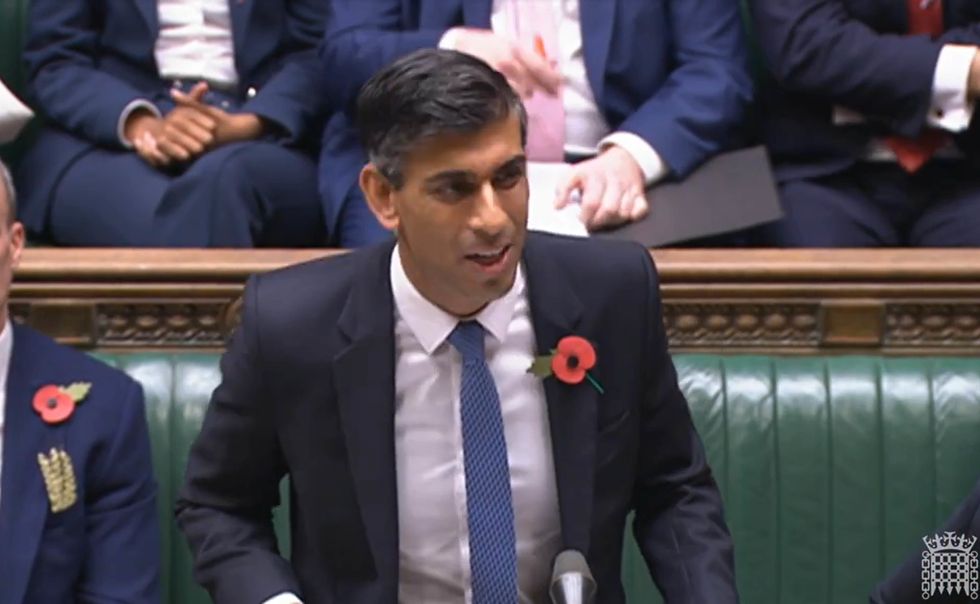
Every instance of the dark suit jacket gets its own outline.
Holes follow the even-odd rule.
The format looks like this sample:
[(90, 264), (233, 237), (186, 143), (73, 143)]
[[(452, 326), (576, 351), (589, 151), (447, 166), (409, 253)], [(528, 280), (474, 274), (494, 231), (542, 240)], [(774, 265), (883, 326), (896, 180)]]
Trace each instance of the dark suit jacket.
[[(972, 0), (943, 0), (946, 31), (940, 39), (909, 35), (906, 3), (898, 0), (749, 0), (761, 49), (773, 76), (762, 90), (765, 139), (774, 160), (777, 176), (784, 179), (832, 174), (851, 165), (861, 156), (873, 136), (892, 133), (913, 138), (923, 130), (931, 103), (933, 77), (942, 44), (951, 43), (980, 45), (980, 4)], [(835, 104), (858, 111), (870, 119), (869, 125), (834, 126), (831, 111)], [(977, 133), (974, 127), (958, 141), (968, 150), (976, 145)]]
[[(28, 156), (21, 172), (23, 179), (25, 222), (32, 232), (42, 231), (49, 201), (60, 175), (77, 156), (93, 145), (122, 150), (117, 131), (121, 111), (132, 101), (141, 97), (154, 102), (164, 115), (174, 106), (169, 97), (169, 82), (160, 80), (153, 50), (159, 33), (157, 0), (31, 0), (24, 58), (28, 74), (28, 93), (33, 106), (41, 112), (51, 126), (37, 142), (39, 149)], [(239, 87), (230, 94), (238, 102), (228, 110), (255, 113), (278, 126), (277, 139), (288, 145), (316, 139), (321, 130), (325, 111), (319, 65), (314, 48), (322, 35), (327, 0), (229, 0), (236, 68), (239, 75)], [(255, 97), (248, 98), (248, 89), (255, 88)]]
[[(159, 602), (160, 542), (154, 478), (142, 390), (130, 377), (81, 353), (59, 345), (44, 336), (25, 327), (15, 326), (13, 348), (7, 381), (0, 495), (0, 604), (104, 604), (122, 602), (129, 604), (155, 604)], [(77, 482), (77, 502), (65, 511), (52, 513), (38, 459), (38, 453), (48, 453), (52, 447), (64, 448), (71, 458)], [(66, 422), (56, 425), (46, 424), (33, 408), (34, 393), (44, 385), (66, 386), (73, 382), (90, 382), (91, 391)]]
[[(921, 586), (922, 582), (922, 550), (911, 553), (905, 561), (894, 570), (890, 576), (877, 586), (871, 596), (871, 603), (876, 604), (915, 604), (923, 602)], [(973, 490), (954, 512), (944, 526), (934, 533), (941, 535), (947, 531), (970, 538), (975, 537), (980, 541), (980, 481), (978, 481)], [(976, 601), (961, 593), (956, 595), (934, 594), (927, 601), (940, 604), (966, 604)], [(980, 542), (973, 547), (975, 551), (980, 551)]]
[[(739, 128), (753, 94), (737, 3), (729, 0), (579, 0), (586, 71), (597, 102), (611, 128), (635, 133), (655, 148), (676, 176), (683, 178), (710, 156), (739, 144)], [(491, 0), (332, 0), (321, 54), (330, 83), (329, 94), (336, 109), (350, 109), (360, 88), (379, 69), (398, 58), (420, 48), (435, 47), (446, 30), (456, 26), (490, 28)], [(325, 130), (321, 160), (321, 194), (324, 199), (329, 232), (333, 232), (343, 203), (356, 185), (357, 175), (366, 160), (348, 115), (335, 115)]]
[[(394, 440), (394, 312), (389, 276), (391, 243), (336, 258), (309, 263), (253, 279), (246, 288), (242, 323), (222, 361), (223, 381), (214, 394), (200, 434), (193, 446), (176, 516), (194, 551), (197, 577), (218, 604), (260, 601), (282, 591), (295, 591), (308, 604), (379, 604), (397, 601), (399, 555)], [(545, 354), (563, 336), (576, 333), (596, 343), (598, 362), (593, 374), (606, 390), (602, 396), (586, 382), (572, 387), (548, 378), (545, 383), (553, 445), (564, 546), (585, 552), (599, 585), (599, 603), (624, 602), (620, 573), (625, 518), (636, 510), (635, 534), (655, 579), (671, 603), (736, 602), (731, 542), (723, 517), (721, 501), (666, 349), (656, 273), (646, 250), (632, 244), (576, 240), (531, 233), (524, 256), (531, 313), (540, 352)], [(279, 482), (288, 471), (291, 481), (292, 565), (278, 555), (269, 513), (277, 501)]]

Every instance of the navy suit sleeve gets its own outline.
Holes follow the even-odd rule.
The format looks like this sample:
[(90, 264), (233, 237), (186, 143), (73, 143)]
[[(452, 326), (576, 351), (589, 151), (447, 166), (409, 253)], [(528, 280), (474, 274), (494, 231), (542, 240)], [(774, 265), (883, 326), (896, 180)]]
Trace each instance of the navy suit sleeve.
[(752, 0), (752, 10), (761, 51), (778, 82), (788, 90), (811, 95), (860, 112), (900, 135), (915, 136), (924, 128), (931, 101), (933, 78), (942, 43), (925, 37), (879, 33), (849, 14), (842, 0)]
[(326, 107), (322, 71), (315, 51), (322, 34), (327, 8), (327, 0), (292, 0), (287, 3), (284, 39), (280, 42), (283, 54), (280, 68), (265, 83), (258, 91), (256, 95), (244, 104), (242, 110), (262, 117), (278, 125), (286, 134), (284, 143), (294, 144), (311, 136), (319, 136)]
[(398, 0), (333, 0), (330, 4), (324, 38), (320, 48), (320, 53), (328, 81), (330, 98), (335, 109), (346, 110), (353, 104), (360, 89), (377, 71), (398, 58), (419, 49), (436, 47), (446, 29), (409, 30), (404, 20), (402, 1)]
[(96, 52), (100, 36), (98, 18), (90, 0), (33, 0), (29, 3), (28, 32), (23, 56), (28, 76), (29, 95), (36, 108), (56, 125), (84, 139), (110, 147), (122, 148), (117, 131), (118, 121), (127, 104), (143, 96), (137, 90), (123, 81), (99, 69), (96, 62)]
[(711, 156), (734, 144), (752, 98), (752, 79), (747, 67), (746, 48), (737, 2), (730, 0), (670, 0), (668, 9), (674, 68), (669, 78), (658, 91), (621, 124), (617, 130), (631, 132), (641, 137), (653, 147), (677, 176), (684, 177)]
[(121, 393), (119, 420), (106, 431), (113, 436), (106, 446), (94, 454), (86, 486), (86, 547), (84, 571), (75, 589), (79, 604), (107, 604), (121, 602), (136, 604), (158, 604), (160, 600), (160, 541), (157, 504), (157, 489), (154, 477), (142, 389), (134, 381), (126, 380), (126, 391)]
[(634, 492), (634, 534), (652, 575), (665, 598), (670, 604), (711, 602), (717, 604), (737, 602), (732, 543), (724, 518), (721, 497), (707, 462), (701, 440), (694, 427), (687, 403), (678, 386), (675, 369), (668, 353), (655, 270), (648, 253), (643, 250), (643, 260), (647, 292), (645, 349), (648, 366), (654, 368), (646, 378), (646, 395), (641, 414), (639, 467)]
[(213, 394), (200, 432), (191, 449), (184, 484), (177, 502), (177, 520), (190, 545), (194, 557), (195, 577), (210, 593), (216, 604), (263, 601), (282, 592), (300, 594), (298, 583), (288, 562), (279, 554), (272, 522), (272, 510), (279, 502), (279, 484), (285, 473), (285, 466), (272, 415), (273, 400), (264, 392), (257, 325), (257, 281), (253, 278), (245, 288), (242, 325), (232, 338), (221, 361), (222, 381)]
[[(921, 549), (912, 554), (894, 570), (890, 576), (875, 587), (870, 599), (875, 604), (898, 604), (922, 601), (922, 557)], [(971, 492), (937, 533), (941, 534), (947, 531), (960, 535), (980, 537), (980, 481), (978, 481)], [(942, 597), (938, 595), (939, 601), (945, 601)], [(964, 595), (962, 601), (968, 601)]]

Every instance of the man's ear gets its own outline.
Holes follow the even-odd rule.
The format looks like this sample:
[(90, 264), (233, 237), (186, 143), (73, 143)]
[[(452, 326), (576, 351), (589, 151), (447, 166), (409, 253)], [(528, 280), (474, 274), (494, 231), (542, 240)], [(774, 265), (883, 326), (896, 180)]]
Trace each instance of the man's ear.
[(383, 227), (391, 231), (395, 231), (400, 223), (394, 200), (395, 189), (391, 183), (373, 163), (367, 163), (360, 173), (359, 183), (369, 207), (372, 212)]

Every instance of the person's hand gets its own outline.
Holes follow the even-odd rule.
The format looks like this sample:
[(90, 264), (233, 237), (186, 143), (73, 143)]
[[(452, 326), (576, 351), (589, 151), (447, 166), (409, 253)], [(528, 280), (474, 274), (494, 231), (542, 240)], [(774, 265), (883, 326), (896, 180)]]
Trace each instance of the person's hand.
[(258, 139), (263, 134), (264, 125), (261, 119), (257, 115), (249, 113), (232, 114), (202, 102), (203, 93), (194, 95), (200, 88), (207, 92), (207, 84), (202, 82), (196, 85), (189, 94), (176, 90), (171, 91), (171, 96), (178, 106), (177, 108), (196, 113), (206, 118), (213, 124), (213, 137), (209, 145), (215, 147), (232, 143)]
[(454, 45), (455, 50), (477, 57), (504, 75), (518, 94), (523, 98), (529, 98), (537, 89), (554, 96), (558, 93), (562, 80), (561, 75), (549, 61), (532, 51), (524, 49), (503, 37), (484, 29), (459, 28)]
[(159, 149), (156, 142), (163, 129), (163, 120), (145, 109), (137, 109), (127, 117), (124, 127), (124, 136), (133, 146), (137, 154), (150, 165), (156, 167), (161, 167), (170, 163), (170, 159)]
[(622, 148), (612, 145), (594, 158), (574, 165), (568, 174), (559, 185), (555, 203), (559, 209), (571, 203), (574, 190), (580, 190), (581, 220), (590, 230), (617, 225), (624, 222), (638, 220), (648, 214), (649, 206), (644, 191), (644, 178), (641, 168), (629, 153)]

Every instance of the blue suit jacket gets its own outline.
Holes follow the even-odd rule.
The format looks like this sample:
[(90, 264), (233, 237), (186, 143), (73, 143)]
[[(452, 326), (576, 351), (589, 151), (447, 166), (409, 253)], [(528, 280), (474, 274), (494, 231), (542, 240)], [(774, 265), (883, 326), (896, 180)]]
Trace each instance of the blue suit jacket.
[[(119, 116), (130, 102), (141, 97), (153, 101), (164, 114), (174, 106), (169, 97), (169, 84), (159, 78), (153, 50), (159, 31), (157, 0), (31, 0), (28, 34), (24, 55), (28, 76), (28, 97), (52, 127), (40, 136), (38, 150), (28, 156), (21, 171), (25, 222), (34, 233), (43, 229), (47, 206), (57, 180), (75, 157), (94, 145), (122, 150), (117, 131)], [(229, 0), (236, 68), (239, 75), (239, 88), (231, 94), (240, 102), (230, 110), (259, 114), (279, 127), (280, 140), (286, 145), (317, 140), (326, 110), (321, 87), (322, 75), (314, 48), (322, 36), (327, 0)], [(255, 96), (248, 99), (248, 89), (255, 88)]]
[[(308, 604), (392, 604), (397, 601), (399, 560), (395, 433), (395, 372), (394, 305), (389, 276), (391, 242), (333, 259), (304, 264), (253, 279), (245, 290), (242, 326), (222, 359), (222, 382), (214, 394), (201, 431), (192, 448), (176, 517), (194, 552), (197, 577), (218, 604), (257, 602), (283, 591), (294, 591)], [(553, 379), (544, 379), (558, 493), (563, 547), (584, 551), (599, 585), (598, 604), (620, 604), (626, 600), (620, 578), (624, 530), (629, 511), (635, 511), (634, 533), (657, 583), (671, 604), (736, 602), (731, 541), (723, 517), (721, 500), (667, 351), (656, 273), (647, 251), (636, 244), (563, 238), (531, 232), (524, 254), (530, 310), (539, 350), (544, 355), (562, 337), (574, 333), (595, 342), (598, 362), (591, 372), (606, 391), (601, 395), (587, 383), (568, 385)], [(292, 563), (279, 556), (269, 513), (278, 500), (280, 479), (288, 472), (291, 481)]]
[[(100, 604), (104, 603), (155, 604), (159, 602), (160, 547), (156, 493), (141, 386), (124, 374), (25, 327), (15, 326), (13, 348), (7, 381), (0, 500), (0, 604)], [(78, 501), (64, 512), (51, 512), (37, 455), (54, 447), (64, 448), (71, 457), (78, 488)], [(65, 423), (47, 425), (33, 409), (33, 394), (44, 385), (64, 385), (78, 381), (91, 383), (91, 391)]]
[[(737, 0), (579, 0), (586, 71), (597, 102), (611, 128), (635, 133), (653, 146), (678, 178), (684, 177), (710, 156), (739, 142), (739, 129), (752, 95), (752, 84), (748, 69)], [(336, 109), (350, 109), (361, 86), (380, 68), (417, 48), (435, 47), (446, 30), (455, 26), (490, 28), (491, 0), (332, 0), (321, 53), (330, 83), (329, 95)], [(324, 199), (329, 232), (333, 231), (343, 204), (354, 186), (365, 159), (349, 116), (342, 113), (333, 117), (325, 132), (321, 162), (321, 193)]]
[[(923, 129), (930, 106), (934, 73), (941, 46), (946, 43), (980, 44), (980, 3), (970, 0), (943, 0), (946, 32), (939, 40), (907, 35), (908, 21), (905, 2), (897, 0), (750, 0), (758, 42), (773, 77), (762, 91), (765, 117), (765, 137), (780, 179), (826, 175), (850, 166), (863, 154), (872, 136), (890, 134), (914, 137)], [(871, 120), (868, 125), (834, 126), (831, 113), (835, 104), (859, 111)], [(968, 151), (976, 144), (975, 119), (972, 128), (957, 140)]]

